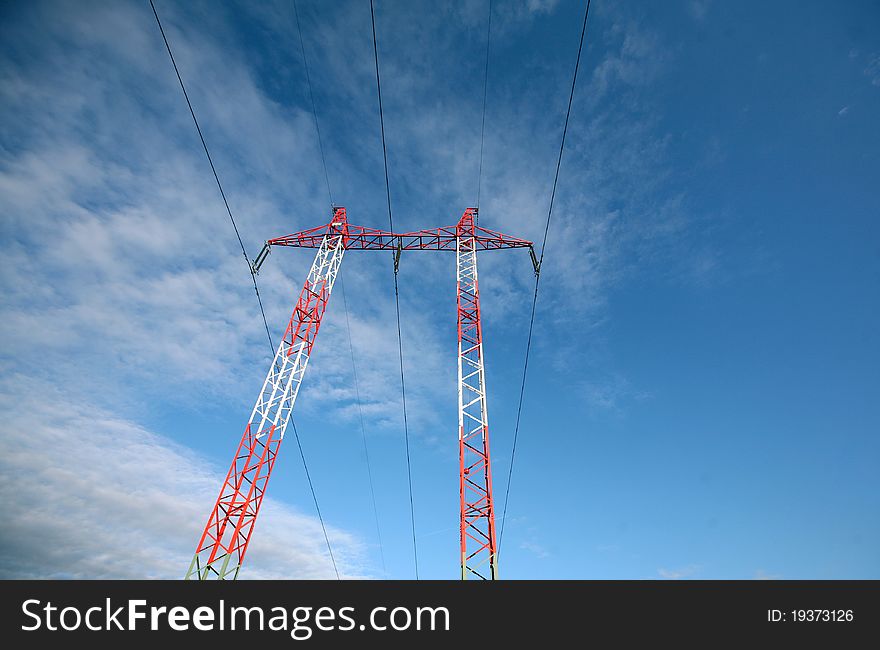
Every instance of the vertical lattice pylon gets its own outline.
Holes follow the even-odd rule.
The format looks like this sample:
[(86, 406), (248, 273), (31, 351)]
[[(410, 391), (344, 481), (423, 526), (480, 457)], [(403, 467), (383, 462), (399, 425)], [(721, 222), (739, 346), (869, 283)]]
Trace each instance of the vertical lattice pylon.
[(477, 243), (475, 239), (475, 225), (476, 209), (468, 208), (456, 228), (458, 331), (458, 381), (459, 411), (461, 576), (465, 580), (472, 576), (493, 580), (498, 577), (494, 509), (492, 490), (488, 427), (477, 265)]
[(186, 579), (236, 579), (250, 540), (263, 497), (303, 378), (317, 333), (342, 261), (348, 238), (348, 224), (344, 208), (335, 208), (333, 218), (319, 245), (316, 256), (243, 435), (186, 575)]

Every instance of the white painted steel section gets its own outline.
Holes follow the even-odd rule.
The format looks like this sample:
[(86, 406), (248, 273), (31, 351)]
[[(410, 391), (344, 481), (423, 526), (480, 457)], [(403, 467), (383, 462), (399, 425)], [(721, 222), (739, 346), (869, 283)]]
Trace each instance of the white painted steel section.
[[(483, 430), (488, 424), (482, 342), (481, 336), (479, 345), (464, 347), (460, 335), (458, 360), (459, 435), (469, 436)], [(466, 245), (462, 247), (462, 239), (458, 238), (456, 243), (457, 261), (457, 278), (460, 293), (475, 295), (477, 290), (477, 255), (472, 238), (465, 239)], [(469, 428), (465, 430), (465, 423)]]
[[(282, 440), (309, 360), (308, 347), (304, 341), (298, 340), (291, 345), (288, 341), (282, 338), (267, 376), (253, 409), (249, 422), (251, 429), (259, 438), (267, 434), (269, 429), (274, 425)], [(309, 272), (306, 287), (317, 287), (326, 286), (328, 300), (338, 273), (345, 249), (340, 235), (325, 235)]]

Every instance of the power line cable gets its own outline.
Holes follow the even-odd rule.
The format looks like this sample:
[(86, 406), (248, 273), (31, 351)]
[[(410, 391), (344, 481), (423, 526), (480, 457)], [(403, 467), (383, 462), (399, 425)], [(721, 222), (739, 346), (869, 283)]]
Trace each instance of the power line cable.
[(360, 396), (358, 374), (355, 359), (345, 288), (342, 276), (339, 277), (342, 294), (349, 342), (356, 395), (356, 400), (361, 429), (364, 453), (366, 461), (373, 511), (383, 573), (387, 579), (387, 571), (384, 554), (373, 479), (365, 429), (365, 424)]
[(243, 255), (248, 265), (263, 321), (272, 356), (274, 357), (275, 349), (270, 332), (256, 279), (256, 275), (251, 262), (248, 256), (217, 172), (183, 81), (155, 6), (153, 0), (149, 0), (154, 15), (188, 107), (217, 185), (240, 246)]
[(400, 372), (405, 439), (408, 485), (411, 516), (411, 522), (413, 545), (415, 576), (417, 581), (419, 579), (418, 566), (418, 558), (415, 523), (414, 504), (412, 481), (411, 456), (408, 429), (408, 424), (406, 404), (406, 395), (403, 360), (401, 328), (400, 318), (399, 291), (396, 272), (394, 276), (395, 301), (397, 320), (397, 326), (398, 342), (400, 365)]
[(579, 67), (586, 30), (591, 0), (587, 0), (582, 30), (571, 86), (570, 94), (557, 162), (540, 255), (537, 267), (526, 349), (515, 425), (515, 429), (510, 463), (508, 473), (501, 527), (498, 544), (498, 556), (500, 553), (507, 516), (512, 475), (514, 465), (526, 380), (538, 294), (541, 267), (544, 257), (561, 164)]
[[(177, 65), (171, 48), (155, 6), (153, 0), (149, 0), (151, 7), (181, 88), (220, 193), (230, 220), (232, 224), (242, 252), (248, 266), (259, 305), (272, 356), (274, 359), (275, 351), (258, 287), (256, 280), (256, 274), (248, 256), (224, 191), (196, 116)], [(309, 470), (295, 423), (291, 417), (295, 436), (316, 509), (337, 579), (340, 577), (321, 513), (314, 488), (310, 476)]]
[[(415, 574), (418, 581), (418, 561), (411, 465), (404, 372), (398, 283), (396, 263), (394, 269), (394, 283), (398, 341), (403, 414), (405, 434), (406, 456), (412, 532)], [(373, 0), (370, 0), (371, 20), (377, 89), (382, 144), (388, 214), (390, 231), (394, 232), (386, 147), (380, 76)]]
[(313, 499), (315, 508), (318, 516), (333, 567), (337, 580), (339, 580), (340, 576), (333, 553), (332, 548), (326, 528), (324, 520), (322, 516), (304, 453), (300, 438), (295, 423), (291, 417), (291, 422), (302, 461), (307, 479)]

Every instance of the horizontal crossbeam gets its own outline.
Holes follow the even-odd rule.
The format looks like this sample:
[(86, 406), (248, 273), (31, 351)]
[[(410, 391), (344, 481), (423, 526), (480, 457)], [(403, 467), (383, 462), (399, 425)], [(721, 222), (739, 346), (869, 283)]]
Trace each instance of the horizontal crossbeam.
[[(457, 226), (453, 226), (402, 233), (396, 233), (350, 224), (347, 228), (347, 233), (343, 240), (344, 247), (348, 250), (435, 250), (456, 252)], [(474, 225), (472, 237), (474, 250), (497, 250), (515, 248), (529, 248), (533, 246), (532, 242), (480, 227)], [(279, 246), (309, 248), (319, 248), (330, 227), (330, 224), (271, 239), (266, 242), (266, 247)], [(265, 257), (265, 252), (256, 261), (254, 266), (260, 265)]]

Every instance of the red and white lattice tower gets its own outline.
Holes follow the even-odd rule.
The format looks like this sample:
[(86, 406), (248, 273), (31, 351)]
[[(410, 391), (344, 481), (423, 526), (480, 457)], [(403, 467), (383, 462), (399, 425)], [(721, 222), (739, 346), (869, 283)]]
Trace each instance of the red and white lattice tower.
[(476, 226), (476, 208), (468, 208), (456, 226), (400, 234), (348, 224), (345, 208), (335, 206), (331, 223), (268, 241), (255, 262), (257, 270), (272, 246), (317, 248), (317, 254), (271, 366), (186, 575), (186, 579), (234, 579), (238, 576), (270, 477), (345, 250), (396, 250), (395, 269), (402, 250), (456, 251), (457, 260), (459, 358), (459, 410), (461, 578), (472, 576), (484, 579), (497, 579), (494, 512), (492, 493), (477, 268), (477, 251), (532, 247), (533, 243)]
[(497, 579), (496, 536), (492, 487), (484, 368), (475, 236), (475, 211), (470, 209), (465, 212), (456, 230), (458, 331), (458, 381), (459, 421), (461, 577), (466, 580), (471, 574), (483, 579)]

